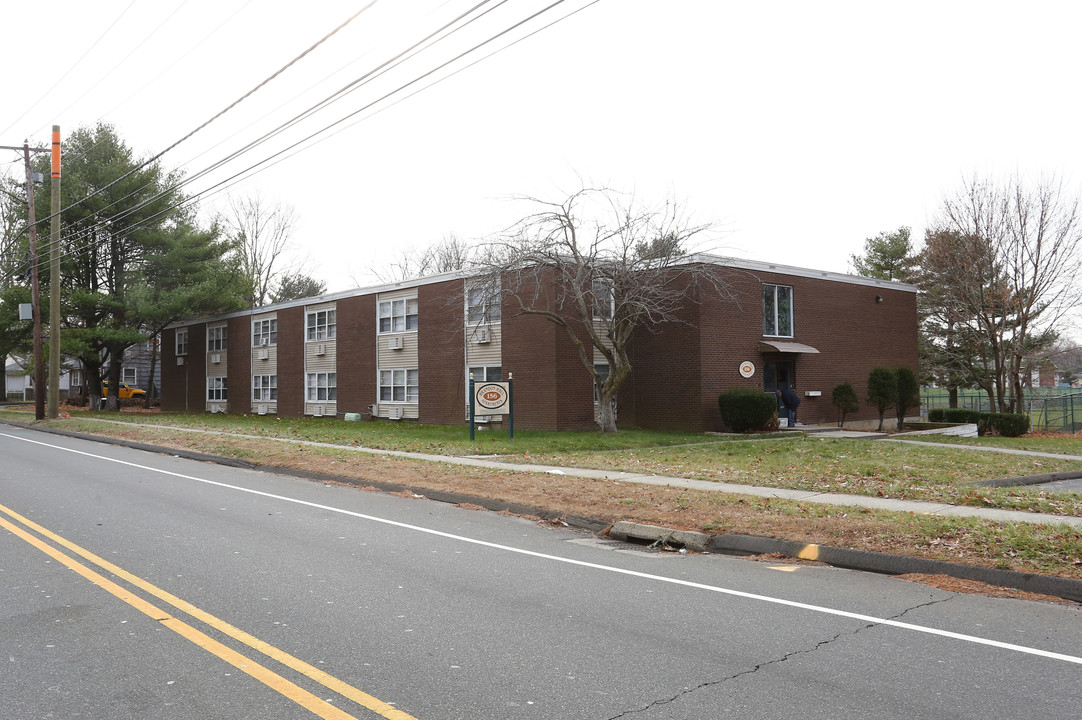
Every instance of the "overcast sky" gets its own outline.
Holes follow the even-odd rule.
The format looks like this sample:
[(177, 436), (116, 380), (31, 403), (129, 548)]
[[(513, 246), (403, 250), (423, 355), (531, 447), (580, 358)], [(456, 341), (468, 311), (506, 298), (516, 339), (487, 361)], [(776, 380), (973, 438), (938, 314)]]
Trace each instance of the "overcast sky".
[[(311, 270), (334, 291), (374, 282), (370, 267), (383, 268), (404, 248), (425, 246), (450, 234), (472, 239), (492, 234), (530, 210), (508, 198), (522, 194), (558, 200), (585, 184), (610, 186), (656, 202), (675, 195), (697, 221), (717, 224), (706, 249), (738, 257), (843, 272), (866, 238), (907, 224), (920, 239), (944, 196), (969, 176), (1057, 175), (1075, 184), (1081, 159), (1077, 44), (1082, 2), (723, 2), (711, 0), (567, 0), (478, 51), (383, 101), (384, 96), (547, 6), (539, 0), (510, 0), (481, 20), (187, 187), (199, 193), (352, 113), (356, 115), (224, 189), (205, 193), (200, 204), (208, 216), (232, 197), (256, 195), (293, 205), (300, 220), (295, 239)], [(273, 2), (262, 0), (64, 0), (52, 3), (8, 2), (0, 12), (5, 75), (0, 115), (0, 145), (47, 143), (54, 122), (65, 132), (104, 119), (142, 156), (160, 152), (223, 110), (366, 4), (339, 1)], [(474, 3), (455, 0), (380, 1), (323, 45), (161, 159), (194, 175), (402, 52)], [(0, 172), (21, 173), (13, 153), (0, 157)]]

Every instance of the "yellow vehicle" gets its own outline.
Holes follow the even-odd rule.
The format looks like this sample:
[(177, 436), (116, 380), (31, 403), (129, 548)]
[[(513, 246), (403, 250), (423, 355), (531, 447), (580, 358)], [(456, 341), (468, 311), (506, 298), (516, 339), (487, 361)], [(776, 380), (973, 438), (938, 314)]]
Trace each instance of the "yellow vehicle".
[[(123, 381), (119, 385), (118, 397), (121, 399), (129, 399), (135, 397), (145, 397), (146, 393), (143, 389), (133, 388)], [(102, 389), (103, 397), (108, 397), (109, 393), (109, 381), (102, 381)]]

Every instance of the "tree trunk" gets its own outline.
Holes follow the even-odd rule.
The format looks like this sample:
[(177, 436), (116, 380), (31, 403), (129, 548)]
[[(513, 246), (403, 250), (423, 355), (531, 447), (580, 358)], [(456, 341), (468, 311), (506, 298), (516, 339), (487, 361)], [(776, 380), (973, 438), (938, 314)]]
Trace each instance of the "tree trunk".
[(948, 387), (948, 407), (952, 409), (958, 409), (958, 387), (955, 385), (951, 385), (953, 386)]
[(617, 433), (616, 418), (616, 401), (615, 394), (608, 397), (601, 395), (595, 414), (595, 419), (601, 432), (610, 433), (608, 432)]
[(158, 351), (159, 345), (157, 335), (151, 339), (150, 367), (147, 391), (144, 401), (144, 408), (147, 409), (151, 408), (155, 388), (154, 379), (158, 356)]

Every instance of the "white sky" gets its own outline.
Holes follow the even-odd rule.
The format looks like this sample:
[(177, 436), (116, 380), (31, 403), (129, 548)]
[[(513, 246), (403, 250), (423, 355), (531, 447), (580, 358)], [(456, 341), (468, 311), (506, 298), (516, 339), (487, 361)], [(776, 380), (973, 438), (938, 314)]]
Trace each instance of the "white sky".
[[(228, 193), (290, 203), (301, 218), (296, 240), (312, 271), (334, 291), (375, 281), (368, 268), (386, 266), (402, 248), (425, 246), (451, 233), (473, 239), (497, 231), (528, 211), (512, 194), (561, 199), (584, 182), (633, 191), (643, 200), (682, 199), (695, 220), (719, 224), (707, 249), (738, 257), (846, 272), (849, 254), (861, 252), (865, 238), (908, 224), (919, 239), (943, 197), (972, 175), (1055, 174), (1075, 183), (1082, 154), (1079, 114), (1077, 35), (1082, 23), (1082, 2), (772, 2), (600, 0), (578, 13), (394, 106), (385, 101), (339, 126), (340, 132), (201, 202), (206, 213), (222, 206)], [(0, 115), (0, 145), (47, 143), (52, 123), (65, 133), (103, 118), (112, 124), (139, 155), (158, 153), (223, 109), (363, 6), (365, 2), (233, 0), (62, 0), (54, 3), (8, 2), (0, 12), (5, 75)], [(326, 44), (162, 159), (193, 175), (398, 53), (468, 5), (464, 0), (381, 0)], [(199, 192), (365, 105), (546, 5), (542, 0), (510, 0), (483, 21), (313, 116), (310, 120), (187, 187)], [(568, 0), (489, 48), (495, 49), (587, 4), (588, 0)], [(22, 172), (0, 154), (0, 172)]]

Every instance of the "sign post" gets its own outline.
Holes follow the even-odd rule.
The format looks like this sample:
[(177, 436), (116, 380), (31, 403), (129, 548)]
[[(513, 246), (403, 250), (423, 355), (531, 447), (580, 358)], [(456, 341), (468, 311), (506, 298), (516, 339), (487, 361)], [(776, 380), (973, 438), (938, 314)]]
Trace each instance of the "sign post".
[(513, 400), (512, 388), (513, 380), (510, 374), (507, 381), (499, 382), (476, 382), (471, 372), (469, 385), (470, 399), (469, 416), (471, 441), (475, 439), (477, 407), (481, 407), (481, 413), (488, 415), (509, 415), (509, 438), (513, 439), (514, 435)]

